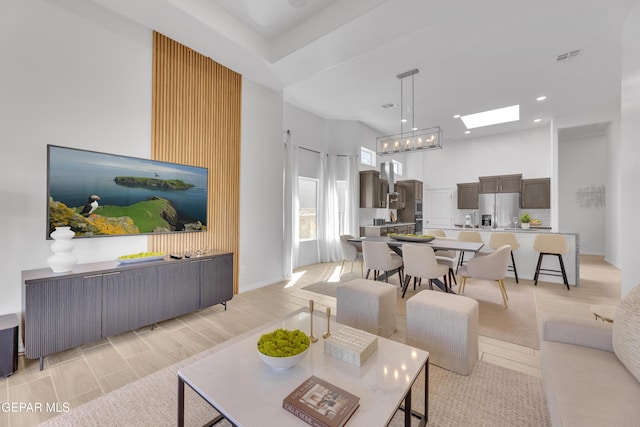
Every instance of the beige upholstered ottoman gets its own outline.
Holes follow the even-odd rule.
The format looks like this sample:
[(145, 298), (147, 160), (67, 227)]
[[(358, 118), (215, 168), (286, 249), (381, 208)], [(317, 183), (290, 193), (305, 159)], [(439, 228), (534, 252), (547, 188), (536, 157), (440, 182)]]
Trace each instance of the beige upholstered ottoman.
[(336, 318), (337, 322), (354, 328), (360, 329), (384, 337), (390, 337), (396, 330), (396, 286), (384, 282), (362, 279), (355, 279), (337, 287), (337, 311)]
[(428, 350), (430, 363), (463, 375), (469, 375), (478, 359), (478, 329), (479, 305), (477, 301), (467, 297), (430, 290), (424, 290), (407, 300), (406, 307), (406, 344)]

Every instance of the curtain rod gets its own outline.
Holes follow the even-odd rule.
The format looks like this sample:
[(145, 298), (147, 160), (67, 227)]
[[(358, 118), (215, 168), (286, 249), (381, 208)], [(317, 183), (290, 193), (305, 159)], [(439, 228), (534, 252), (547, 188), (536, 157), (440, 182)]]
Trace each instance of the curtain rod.
[[(298, 148), (307, 151), (312, 152), (318, 154), (323, 154), (323, 153), (316, 150), (300, 146), (296, 147)], [(349, 157), (349, 155), (347, 154), (336, 154), (337, 157)], [(289, 136), (290, 136), (290, 131), (288, 130), (286, 131), (283, 132)]]

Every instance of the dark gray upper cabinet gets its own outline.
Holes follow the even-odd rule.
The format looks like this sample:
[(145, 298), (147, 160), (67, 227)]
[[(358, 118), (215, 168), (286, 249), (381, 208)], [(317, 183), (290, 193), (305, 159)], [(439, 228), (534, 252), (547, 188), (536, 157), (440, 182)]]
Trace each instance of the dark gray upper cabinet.
[(522, 174), (513, 174), (511, 175), (489, 176), (479, 177), (480, 186), (479, 191), (480, 194), (495, 193), (517, 193), (521, 192), (521, 186)]
[(373, 208), (378, 207), (379, 200), (378, 186), (379, 172), (375, 171), (360, 171), (360, 208)]
[(550, 209), (550, 178), (540, 178), (536, 179), (528, 179), (522, 180), (522, 186), (521, 207), (528, 209)]
[(461, 183), (457, 184), (457, 209), (478, 209), (479, 182), (473, 183)]

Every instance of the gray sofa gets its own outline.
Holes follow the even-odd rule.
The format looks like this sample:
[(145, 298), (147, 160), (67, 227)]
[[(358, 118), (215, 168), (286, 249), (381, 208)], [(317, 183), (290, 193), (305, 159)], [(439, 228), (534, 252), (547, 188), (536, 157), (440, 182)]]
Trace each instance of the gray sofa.
[(614, 325), (595, 320), (579, 319), (556, 315), (547, 315), (541, 319), (541, 365), (544, 387), (553, 426), (640, 426), (640, 286), (636, 286), (617, 306)]

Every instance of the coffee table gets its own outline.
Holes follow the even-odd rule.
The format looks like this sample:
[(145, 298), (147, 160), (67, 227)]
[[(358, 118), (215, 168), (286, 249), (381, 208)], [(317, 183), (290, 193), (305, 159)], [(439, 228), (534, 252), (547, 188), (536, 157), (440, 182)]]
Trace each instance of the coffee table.
[[(257, 353), (257, 342), (261, 335), (277, 328), (296, 329), (309, 333), (310, 317), (308, 312), (298, 311), (284, 318), (275, 326), (270, 326), (232, 344), (178, 371), (178, 426), (184, 426), (184, 393), (186, 384), (221, 414), (214, 422), (225, 418), (235, 426), (249, 426), (264, 425), (267, 419), (270, 425), (299, 427), (305, 423), (282, 408), (282, 399), (313, 374), (360, 397), (360, 406), (347, 423), (348, 427), (382, 425), (387, 425), (399, 408), (403, 410), (405, 426), (410, 426), (412, 416), (420, 418), (420, 426), (426, 425), (428, 414), (428, 352), (380, 337), (377, 350), (360, 368), (325, 354), (322, 334), (326, 329), (326, 316), (314, 315), (314, 335), (319, 338), (317, 343), (313, 343), (308, 354), (298, 365), (286, 370), (275, 370), (263, 363)], [(424, 415), (412, 410), (412, 387), (424, 367), (425, 371)], [(338, 331), (342, 325), (332, 321), (331, 330)]]

